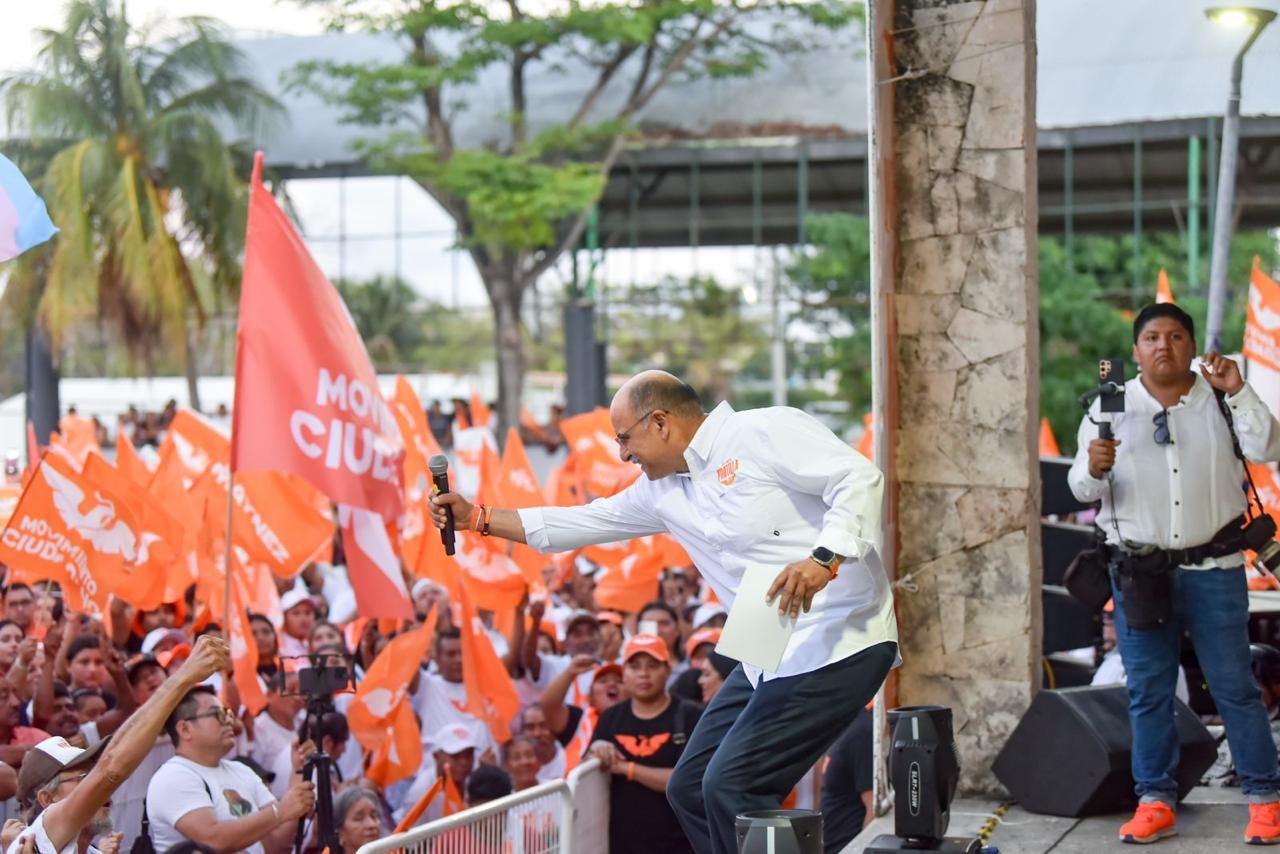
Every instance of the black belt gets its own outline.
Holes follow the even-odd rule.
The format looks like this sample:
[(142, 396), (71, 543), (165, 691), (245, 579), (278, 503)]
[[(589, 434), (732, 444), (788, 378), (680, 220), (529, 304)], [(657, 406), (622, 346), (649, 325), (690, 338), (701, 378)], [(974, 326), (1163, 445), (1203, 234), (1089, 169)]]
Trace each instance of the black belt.
[[(1209, 542), (1203, 544), (1182, 549), (1167, 549), (1163, 550), (1167, 557), (1169, 567), (1194, 566), (1206, 560), (1223, 557), (1237, 553), (1244, 548), (1243, 527), (1245, 517), (1241, 515), (1232, 520), (1220, 529)], [(1120, 551), (1113, 546), (1107, 546), (1110, 550)]]

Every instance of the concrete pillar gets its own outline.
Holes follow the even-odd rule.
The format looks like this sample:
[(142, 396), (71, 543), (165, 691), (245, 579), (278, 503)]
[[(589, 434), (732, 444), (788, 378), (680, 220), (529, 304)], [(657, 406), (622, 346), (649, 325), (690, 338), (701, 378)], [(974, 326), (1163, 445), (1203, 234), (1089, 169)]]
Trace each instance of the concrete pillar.
[(886, 557), (899, 585), (897, 597), (904, 663), (897, 680), (897, 704), (943, 703), (953, 708), (962, 767), (961, 790), (974, 793), (998, 790), (989, 766), (1040, 684), (1040, 582), (1037, 443), (1039, 370), (1036, 255), (1035, 0), (872, 0), (869, 4), (873, 262), (876, 375), (877, 458), (888, 474)]

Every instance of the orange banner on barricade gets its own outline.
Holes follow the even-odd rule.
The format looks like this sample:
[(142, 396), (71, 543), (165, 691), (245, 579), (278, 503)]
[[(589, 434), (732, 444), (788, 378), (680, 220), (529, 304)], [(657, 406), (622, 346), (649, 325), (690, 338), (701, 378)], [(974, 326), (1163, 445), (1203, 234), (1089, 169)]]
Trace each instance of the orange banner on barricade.
[(1280, 284), (1261, 270), (1259, 258), (1255, 256), (1252, 269), (1243, 347), (1244, 357), (1280, 373)]

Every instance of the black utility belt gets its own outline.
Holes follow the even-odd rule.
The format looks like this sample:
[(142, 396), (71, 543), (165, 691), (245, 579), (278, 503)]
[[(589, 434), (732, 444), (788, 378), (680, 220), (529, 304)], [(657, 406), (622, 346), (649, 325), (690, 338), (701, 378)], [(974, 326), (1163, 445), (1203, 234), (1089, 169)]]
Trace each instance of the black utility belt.
[(1111, 545), (1105, 545), (1108, 559), (1119, 572), (1159, 572), (1183, 566), (1195, 566), (1206, 560), (1229, 556), (1238, 553), (1245, 547), (1244, 526), (1245, 517), (1241, 515), (1225, 525), (1206, 543), (1183, 549), (1158, 549), (1145, 550), (1140, 553), (1128, 552)]

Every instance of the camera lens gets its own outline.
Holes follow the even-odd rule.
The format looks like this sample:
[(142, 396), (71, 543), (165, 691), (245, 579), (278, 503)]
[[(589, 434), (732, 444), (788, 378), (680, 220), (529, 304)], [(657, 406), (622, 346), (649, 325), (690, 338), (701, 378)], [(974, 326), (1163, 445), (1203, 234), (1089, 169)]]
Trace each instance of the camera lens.
[(1280, 544), (1274, 540), (1270, 540), (1257, 550), (1256, 557), (1256, 561), (1263, 564), (1269, 570), (1274, 574), (1280, 569)]

